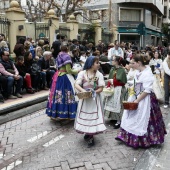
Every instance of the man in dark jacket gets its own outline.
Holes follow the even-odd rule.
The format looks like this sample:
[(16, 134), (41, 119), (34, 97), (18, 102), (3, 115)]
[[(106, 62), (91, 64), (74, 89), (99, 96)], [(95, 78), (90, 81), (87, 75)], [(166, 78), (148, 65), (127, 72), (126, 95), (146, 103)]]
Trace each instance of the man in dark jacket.
[[(3, 51), (2, 54), (0, 64), (0, 73), (4, 76), (6, 76), (7, 80), (7, 84), (8, 92), (7, 94), (10, 99), (22, 98), (21, 92), (21, 88), (23, 84), (23, 80), (22, 76), (19, 75), (19, 73), (14, 64), (9, 58), (9, 52), (5, 51)], [(15, 95), (17, 96), (13, 96), (12, 93), (12, 89), (14, 84), (14, 80), (16, 82)]]
[(4, 102), (4, 98), (7, 98), (7, 78), (0, 73), (0, 102)]
[(43, 53), (43, 57), (39, 59), (38, 63), (41, 69), (42, 79), (43, 89), (47, 90), (46, 89), (46, 84), (48, 88), (50, 88), (52, 80), (52, 78), (55, 72), (54, 68), (53, 70), (54, 67), (50, 65), (50, 59), (52, 55), (50, 51), (46, 51)]
[(52, 53), (54, 58), (57, 58), (58, 55), (61, 50), (60, 51), (61, 41), (60, 42), (61, 37), (59, 33), (56, 37), (56, 39), (53, 43), (51, 49), (52, 49)]

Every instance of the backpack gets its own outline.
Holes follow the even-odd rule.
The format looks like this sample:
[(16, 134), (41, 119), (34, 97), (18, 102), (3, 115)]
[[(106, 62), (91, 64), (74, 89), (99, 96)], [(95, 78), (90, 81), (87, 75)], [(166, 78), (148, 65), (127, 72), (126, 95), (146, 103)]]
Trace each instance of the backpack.
[(40, 66), (36, 63), (38, 62), (33, 62), (31, 66), (31, 75), (36, 75), (41, 72)]

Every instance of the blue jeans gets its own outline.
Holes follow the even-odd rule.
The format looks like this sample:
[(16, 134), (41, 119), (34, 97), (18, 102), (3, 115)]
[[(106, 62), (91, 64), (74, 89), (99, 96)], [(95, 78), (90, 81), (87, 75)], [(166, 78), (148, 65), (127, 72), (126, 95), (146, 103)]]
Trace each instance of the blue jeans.
[(6, 79), (8, 79), (7, 83), (8, 95), (9, 97), (12, 93), (12, 89), (14, 85), (14, 81), (16, 83), (15, 88), (16, 86), (15, 90), (15, 94), (20, 93), (21, 93), (21, 88), (23, 84), (23, 79), (21, 75), (20, 78), (17, 80), (16, 80), (12, 77), (10, 76)]
[(46, 72), (40, 72), (41, 82), (42, 84), (39, 86), (44, 87), (46, 86)]

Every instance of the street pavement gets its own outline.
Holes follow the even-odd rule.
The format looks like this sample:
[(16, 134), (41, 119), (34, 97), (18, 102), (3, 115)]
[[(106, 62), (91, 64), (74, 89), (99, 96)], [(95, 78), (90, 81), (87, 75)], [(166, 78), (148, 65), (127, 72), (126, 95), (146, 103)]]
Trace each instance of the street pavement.
[[(107, 132), (95, 136), (95, 146), (92, 148), (87, 148), (87, 144), (84, 140), (82, 135), (75, 132), (74, 127), (74, 121), (62, 120), (58, 121), (54, 121), (45, 115), (45, 109), (8, 122), (4, 124), (0, 125), (0, 139), (1, 143), (0, 154), (0, 169), (3, 170), (44, 170), (96, 170), (147, 170), (154, 169), (152, 170), (162, 169), (164, 170), (165, 164), (161, 164), (162, 157), (158, 157), (162, 151), (163, 157), (166, 149), (167, 156), (164, 160), (165, 163), (168, 159), (169, 149), (168, 148), (169, 138), (168, 140), (170, 125), (168, 116), (169, 109), (162, 109), (164, 118), (166, 118), (166, 122), (168, 125), (168, 136), (167, 134), (165, 145), (153, 147), (149, 149), (134, 149), (125, 145), (121, 142), (115, 140), (117, 130), (114, 130), (110, 122), (106, 120)], [(168, 164), (165, 165), (168, 169)]]

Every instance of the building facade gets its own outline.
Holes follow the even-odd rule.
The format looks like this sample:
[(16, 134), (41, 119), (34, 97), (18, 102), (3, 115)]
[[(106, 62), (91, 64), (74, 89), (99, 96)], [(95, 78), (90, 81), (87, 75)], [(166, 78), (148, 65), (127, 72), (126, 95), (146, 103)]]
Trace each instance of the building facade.
[[(107, 1), (101, 1), (97, 4), (98, 3), (94, 3), (93, 6), (87, 5), (87, 6), (90, 10), (96, 12), (102, 10), (100, 11), (106, 10), (106, 16), (105, 21), (106, 22), (102, 21), (102, 25), (105, 29), (109, 31), (114, 28), (110, 29), (109, 24), (110, 26), (109, 22), (111, 21), (111, 23), (117, 26), (118, 35), (117, 39), (120, 41), (137, 43), (135, 44), (139, 47), (145, 47), (147, 44), (152, 45), (162, 45), (162, 32), (161, 34), (162, 23), (164, 11), (164, 1), (162, 0), (154, 0), (156, 1), (150, 0), (115, 0), (111, 2), (111, 5), (109, 0), (105, 0)], [(109, 12), (111, 12), (111, 18), (108, 17), (110, 16)], [(110, 11), (110, 6), (111, 6), (111, 10)]]

